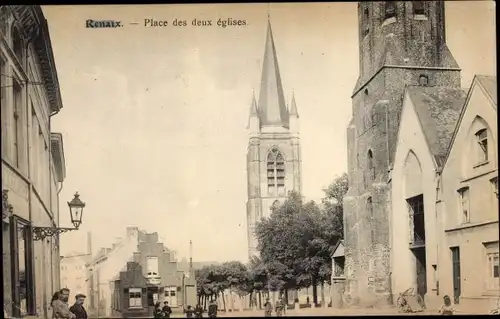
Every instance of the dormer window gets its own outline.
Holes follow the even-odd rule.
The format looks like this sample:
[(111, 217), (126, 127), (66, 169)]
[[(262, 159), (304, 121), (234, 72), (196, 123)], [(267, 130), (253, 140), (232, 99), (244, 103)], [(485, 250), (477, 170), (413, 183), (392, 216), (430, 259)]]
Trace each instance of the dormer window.
[(427, 86), (429, 85), (429, 81), (428, 76), (424, 75), (420, 75), (419, 78), (419, 85), (422, 86)]
[(386, 1), (385, 4), (385, 19), (388, 19), (396, 16), (396, 6), (394, 2), (392, 1)]
[(425, 1), (412, 1), (413, 9), (413, 14), (416, 15), (425, 15)]
[(488, 161), (488, 143), (487, 130), (485, 129), (481, 129), (475, 134), (478, 145), (478, 162), (481, 163)]

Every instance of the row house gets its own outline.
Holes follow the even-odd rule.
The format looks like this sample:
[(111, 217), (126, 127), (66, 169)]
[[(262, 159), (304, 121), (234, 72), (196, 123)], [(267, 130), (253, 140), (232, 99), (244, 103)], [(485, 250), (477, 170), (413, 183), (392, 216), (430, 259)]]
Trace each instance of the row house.
[(50, 236), (42, 239), (36, 236), (35, 227), (59, 227), (59, 196), (65, 176), (65, 165), (62, 134), (51, 132), (51, 118), (61, 110), (62, 104), (56, 68), (47, 23), (40, 6), (5, 6), (0, 6), (0, 81), (2, 182), (3, 208), (2, 220), (3, 252), (4, 304), (5, 314), (16, 317), (39, 314), (47, 316), (49, 302), (54, 291), (59, 289), (59, 245), (57, 236)]

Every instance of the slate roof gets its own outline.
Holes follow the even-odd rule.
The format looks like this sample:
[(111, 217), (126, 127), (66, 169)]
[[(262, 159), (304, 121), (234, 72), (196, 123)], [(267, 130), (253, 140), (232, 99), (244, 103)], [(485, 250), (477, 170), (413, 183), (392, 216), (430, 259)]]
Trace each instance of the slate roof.
[(407, 88), (407, 93), (412, 101), (431, 152), (435, 159), (438, 166), (440, 166), (444, 163), (452, 137), (456, 127), (467, 96), (467, 92), (460, 88), (411, 86)]
[(495, 76), (477, 75), (476, 76), (476, 77), (479, 82), (493, 101), (494, 101), (496, 107), (497, 101), (497, 81)]

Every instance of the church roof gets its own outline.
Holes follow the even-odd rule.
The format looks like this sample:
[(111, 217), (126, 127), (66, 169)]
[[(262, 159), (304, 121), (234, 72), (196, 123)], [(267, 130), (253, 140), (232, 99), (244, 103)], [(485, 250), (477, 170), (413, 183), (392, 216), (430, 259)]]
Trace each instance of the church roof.
[(496, 107), (497, 101), (497, 81), (495, 76), (477, 75), (476, 76), (476, 77), (479, 82), (493, 101), (494, 101)]
[(284, 96), (276, 51), (271, 26), (270, 21), (268, 21), (267, 33), (264, 56), (260, 90), (258, 104), (258, 109), (261, 126), (278, 126), (289, 127), (289, 118)]
[(437, 165), (441, 166), (444, 162), (455, 129), (460, 115), (463, 108), (467, 93), (461, 88), (409, 86), (411, 87), (407, 87), (407, 92), (413, 103), (418, 117), (431, 152), (435, 158)]

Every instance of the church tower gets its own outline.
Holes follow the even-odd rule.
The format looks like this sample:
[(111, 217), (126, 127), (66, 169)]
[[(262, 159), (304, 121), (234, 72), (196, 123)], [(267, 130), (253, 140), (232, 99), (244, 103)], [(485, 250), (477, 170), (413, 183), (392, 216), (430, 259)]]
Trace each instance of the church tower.
[(389, 187), (391, 166), (394, 157), (404, 90), (407, 85), (460, 87), (460, 70), (446, 44), (444, 2), (440, 1), (383, 1), (381, 2), (362, 2), (358, 4), (359, 46), (359, 76), (352, 95), (352, 117), (347, 130), (349, 188), (344, 201), (344, 212), (346, 293), (363, 304), (370, 303), (389, 302), (397, 292), (391, 292), (390, 265), (390, 252)]
[(301, 161), (298, 122), (299, 118), (294, 94), (292, 98), (290, 108), (286, 105), (270, 21), (268, 21), (267, 32), (260, 89), (258, 103), (253, 95), (250, 105), (250, 113), (248, 126), (249, 132), (249, 141), (247, 153), (247, 179), (248, 191), (247, 214), (248, 247), (249, 257), (258, 255), (257, 246), (257, 241), (254, 234), (256, 224), (261, 218), (270, 216), (272, 206), (283, 203), (290, 191), (301, 192)]

